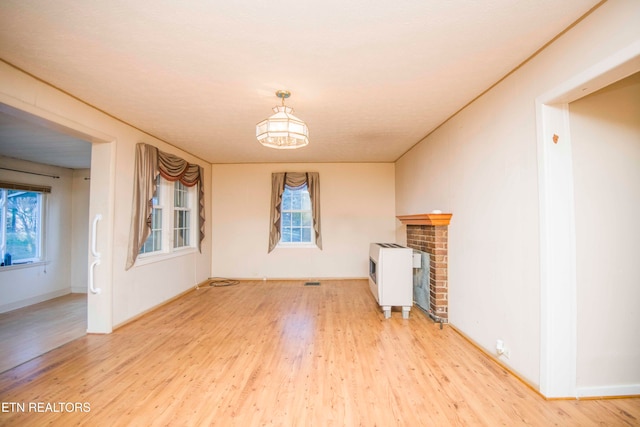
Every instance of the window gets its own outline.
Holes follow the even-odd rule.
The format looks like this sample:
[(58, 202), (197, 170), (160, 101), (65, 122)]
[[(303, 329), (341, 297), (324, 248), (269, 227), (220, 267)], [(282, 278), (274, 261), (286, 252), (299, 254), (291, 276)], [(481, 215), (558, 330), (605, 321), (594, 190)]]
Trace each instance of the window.
[(162, 207), (160, 199), (162, 184), (160, 175), (157, 176), (156, 183), (156, 190), (153, 195), (152, 202), (151, 225), (151, 231), (148, 237), (140, 251), (140, 254), (162, 251)]
[(306, 184), (301, 187), (294, 189), (286, 186), (282, 196), (281, 221), (281, 236), (280, 243), (314, 243), (313, 239), (314, 233), (312, 233), (312, 214), (310, 197), (307, 185)]
[[(135, 151), (135, 166), (133, 188), (133, 201), (129, 242), (125, 270), (132, 268), (138, 257), (161, 252), (167, 254), (187, 248), (201, 249), (201, 243), (205, 236), (204, 229), (205, 218), (204, 211), (204, 199), (203, 170), (198, 164), (190, 163), (175, 155), (161, 151), (149, 144), (137, 143)], [(154, 203), (152, 199), (157, 196), (159, 205), (155, 205), (156, 209), (162, 208), (162, 215), (156, 215), (156, 231), (160, 231), (157, 223), (161, 223), (160, 244), (150, 243), (152, 249), (161, 248), (141, 255), (142, 249), (147, 243), (151, 226), (148, 221), (153, 218)], [(154, 195), (155, 189), (150, 183), (157, 178), (159, 173), (161, 177), (157, 195)], [(173, 184), (176, 180), (180, 181), (184, 186)]]
[(45, 193), (38, 191), (29, 191), (29, 187), (16, 184), (11, 186), (12, 188), (0, 188), (0, 261), (3, 265), (23, 264), (43, 260), (43, 226)]
[(173, 228), (174, 232), (173, 247), (177, 248), (189, 246), (191, 240), (190, 238), (191, 230), (190, 226), (191, 222), (191, 210), (189, 204), (189, 188), (177, 180), (174, 184), (174, 221)]
[(193, 204), (197, 198), (194, 193), (196, 187), (188, 187), (178, 181), (170, 182), (158, 175), (157, 180), (157, 187), (152, 199), (151, 224), (150, 233), (140, 251), (140, 255), (145, 255), (163, 253), (171, 253), (182, 248), (192, 247), (195, 239), (192, 235), (194, 231), (191, 225), (195, 221), (193, 217), (195, 211)]
[(318, 172), (274, 172), (271, 177), (272, 190), (271, 194), (268, 254), (277, 247), (312, 247), (322, 250), (322, 243), (320, 213), (320, 185)]

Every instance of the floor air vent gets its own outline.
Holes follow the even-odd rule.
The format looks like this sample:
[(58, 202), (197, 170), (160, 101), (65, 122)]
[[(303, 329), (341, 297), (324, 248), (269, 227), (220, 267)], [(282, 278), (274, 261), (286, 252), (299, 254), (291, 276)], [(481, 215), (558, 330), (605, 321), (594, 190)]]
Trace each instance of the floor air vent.
[(305, 284), (304, 282), (304, 286), (320, 286), (320, 282), (306, 282)]

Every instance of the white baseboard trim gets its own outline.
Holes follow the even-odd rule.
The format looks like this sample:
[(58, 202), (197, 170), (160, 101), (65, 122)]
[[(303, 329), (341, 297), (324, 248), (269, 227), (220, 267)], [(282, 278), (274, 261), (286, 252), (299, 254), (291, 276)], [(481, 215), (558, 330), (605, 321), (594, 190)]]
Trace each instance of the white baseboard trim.
[(632, 384), (630, 385), (604, 386), (590, 387), (578, 387), (577, 392), (578, 398), (595, 397), (611, 397), (634, 396), (640, 395), (640, 384)]
[(346, 280), (368, 280), (368, 277), (305, 277), (303, 278), (297, 277), (236, 277), (230, 278), (223, 276), (213, 276), (208, 279), (218, 278), (222, 278), (231, 280), (248, 281), (254, 282), (257, 281), (304, 281), (302, 282), (311, 281), (323, 281)]
[(69, 288), (38, 295), (33, 297), (7, 304), (0, 305), (0, 313), (3, 313), (21, 308), (42, 302), (65, 295), (69, 294), (71, 292)]

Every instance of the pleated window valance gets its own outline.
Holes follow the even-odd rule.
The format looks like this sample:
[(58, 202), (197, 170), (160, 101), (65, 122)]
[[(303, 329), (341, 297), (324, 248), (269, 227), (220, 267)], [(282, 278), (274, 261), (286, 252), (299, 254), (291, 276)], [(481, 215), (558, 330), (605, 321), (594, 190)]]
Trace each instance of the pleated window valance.
[(201, 243), (204, 238), (204, 224), (205, 220), (204, 201), (203, 170), (199, 165), (190, 163), (175, 155), (163, 152), (151, 145), (139, 142), (136, 147), (134, 179), (133, 206), (128, 254), (127, 259), (126, 270), (133, 266), (140, 251), (150, 233), (151, 227), (152, 200), (156, 187), (156, 179), (159, 174), (168, 181), (179, 181), (187, 187), (198, 186), (199, 216), (199, 231), (198, 248), (201, 252)]

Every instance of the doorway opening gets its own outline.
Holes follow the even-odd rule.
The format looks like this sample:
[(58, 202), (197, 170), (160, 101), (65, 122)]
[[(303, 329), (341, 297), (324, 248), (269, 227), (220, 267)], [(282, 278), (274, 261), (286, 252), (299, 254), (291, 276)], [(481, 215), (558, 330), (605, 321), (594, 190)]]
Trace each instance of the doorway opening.
[[(110, 157), (92, 155), (96, 146), (111, 144), (96, 137), (65, 126), (34, 114), (0, 103), (0, 181), (7, 187), (14, 185), (37, 188), (39, 204), (37, 219), (39, 233), (35, 239), (39, 243), (38, 256), (16, 263), (9, 261), (0, 267), (0, 373), (86, 334), (89, 329), (89, 320), (95, 315), (88, 290), (90, 247), (90, 213), (93, 205), (109, 203), (104, 196), (94, 190), (91, 182), (95, 177), (95, 164), (105, 164), (97, 169), (100, 174), (110, 170)], [(18, 219), (21, 211), (16, 203), (5, 210), (2, 225), (12, 225), (2, 229), (3, 238), (9, 236), (12, 243), (2, 248), (11, 261), (11, 252), (16, 250), (15, 240), (31, 234)], [(7, 190), (17, 200), (21, 190)]]
[(569, 103), (591, 94), (640, 70), (640, 43), (634, 43), (578, 74), (552, 90), (536, 98), (539, 195), (540, 219), (541, 320), (540, 337), (540, 392), (547, 397), (574, 397), (627, 395), (629, 390), (616, 387), (601, 387), (597, 390), (578, 387), (577, 375), (578, 346), (577, 341), (577, 312), (576, 227), (573, 158)]

